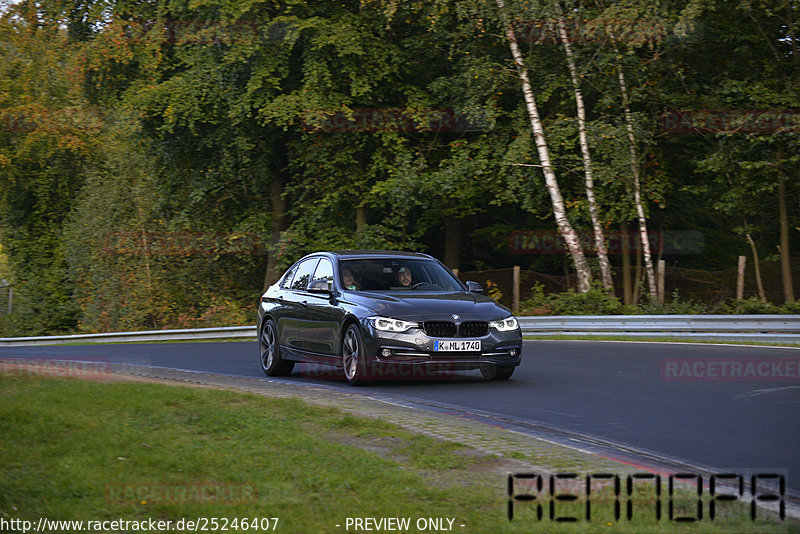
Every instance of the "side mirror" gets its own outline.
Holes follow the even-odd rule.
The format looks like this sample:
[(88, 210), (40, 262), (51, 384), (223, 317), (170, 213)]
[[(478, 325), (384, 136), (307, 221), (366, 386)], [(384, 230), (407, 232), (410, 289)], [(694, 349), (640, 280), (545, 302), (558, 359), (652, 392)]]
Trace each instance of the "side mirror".
[(483, 289), (481, 285), (477, 282), (471, 281), (467, 281), (466, 283), (468, 291), (474, 293), (478, 293), (482, 294), (483, 293)]
[(332, 294), (332, 280), (323, 279), (313, 281), (308, 285), (307, 290), (312, 293), (317, 293)]

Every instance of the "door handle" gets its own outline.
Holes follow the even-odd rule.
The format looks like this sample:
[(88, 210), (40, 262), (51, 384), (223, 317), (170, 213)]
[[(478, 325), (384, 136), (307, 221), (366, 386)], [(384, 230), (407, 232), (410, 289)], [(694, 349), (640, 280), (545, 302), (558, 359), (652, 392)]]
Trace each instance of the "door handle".
[(308, 304), (308, 302), (304, 300), (305, 301), (301, 301), (300, 304), (302, 308), (307, 308)]

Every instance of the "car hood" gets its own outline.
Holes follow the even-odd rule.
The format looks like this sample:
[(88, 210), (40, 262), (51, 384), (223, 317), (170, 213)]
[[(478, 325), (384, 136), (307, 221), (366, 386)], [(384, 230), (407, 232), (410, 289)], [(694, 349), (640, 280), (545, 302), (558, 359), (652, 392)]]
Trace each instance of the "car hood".
[(498, 304), (487, 296), (465, 292), (443, 293), (418, 293), (409, 291), (409, 294), (366, 292), (354, 293), (348, 296), (348, 300), (373, 311), (377, 315), (412, 321), (431, 320), (453, 321), (453, 314), (459, 315), (461, 321), (469, 321), (473, 320), (488, 321), (502, 319), (511, 314), (508, 309)]

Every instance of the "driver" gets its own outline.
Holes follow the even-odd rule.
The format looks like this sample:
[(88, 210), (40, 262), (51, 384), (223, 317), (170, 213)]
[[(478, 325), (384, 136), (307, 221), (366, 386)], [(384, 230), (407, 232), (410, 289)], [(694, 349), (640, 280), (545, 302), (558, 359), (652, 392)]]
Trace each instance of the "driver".
[(398, 269), (396, 276), (398, 283), (401, 287), (407, 287), (411, 286), (412, 278), (412, 274), (410, 268), (407, 266), (403, 266)]

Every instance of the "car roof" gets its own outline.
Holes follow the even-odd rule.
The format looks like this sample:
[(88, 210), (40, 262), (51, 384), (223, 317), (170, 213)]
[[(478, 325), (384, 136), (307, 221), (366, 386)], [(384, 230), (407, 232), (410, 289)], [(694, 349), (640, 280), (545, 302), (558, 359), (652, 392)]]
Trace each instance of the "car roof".
[(343, 250), (330, 252), (329, 253), (342, 259), (371, 258), (392, 258), (394, 257), (410, 259), (434, 259), (429, 255), (415, 252), (383, 250)]

